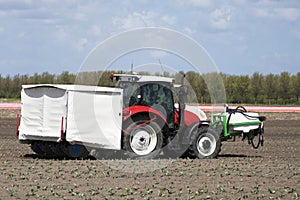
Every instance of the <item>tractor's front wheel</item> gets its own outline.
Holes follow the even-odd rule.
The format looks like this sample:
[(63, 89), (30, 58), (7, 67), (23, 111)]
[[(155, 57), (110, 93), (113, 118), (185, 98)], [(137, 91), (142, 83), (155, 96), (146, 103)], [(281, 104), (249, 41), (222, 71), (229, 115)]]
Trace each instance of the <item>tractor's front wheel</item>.
[(213, 129), (209, 127), (201, 127), (197, 132), (192, 139), (192, 143), (191, 148), (193, 152), (194, 155), (199, 158), (216, 158), (219, 153), (221, 149), (221, 141), (218, 133)]
[(162, 134), (161, 129), (158, 124), (154, 121), (146, 120), (147, 119), (143, 120), (138, 120), (130, 124), (126, 129), (123, 136), (123, 147), (131, 158), (144, 159), (151, 159), (156, 157), (160, 154), (162, 146), (163, 139), (163, 135)]

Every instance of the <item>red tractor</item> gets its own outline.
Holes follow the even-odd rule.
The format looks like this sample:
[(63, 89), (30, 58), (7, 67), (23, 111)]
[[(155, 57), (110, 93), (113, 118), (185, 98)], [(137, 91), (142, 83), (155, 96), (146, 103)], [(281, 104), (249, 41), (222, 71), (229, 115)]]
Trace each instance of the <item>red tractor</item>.
[[(122, 147), (131, 157), (152, 158), (156, 157), (162, 153), (166, 156), (175, 157), (183, 155), (188, 155), (192, 157), (205, 158), (212, 158), (217, 156), (220, 151), (221, 144), (219, 135), (216, 130), (209, 127), (210, 122), (207, 119), (205, 113), (196, 106), (190, 106), (185, 104), (185, 100), (187, 95), (187, 89), (183, 84), (183, 78), (180, 85), (174, 84), (174, 80), (170, 78), (155, 76), (129, 75), (118, 74), (111, 74), (111, 78), (118, 82), (118, 87), (123, 89), (123, 112), (122, 136)], [(179, 101), (175, 104), (175, 97)]]

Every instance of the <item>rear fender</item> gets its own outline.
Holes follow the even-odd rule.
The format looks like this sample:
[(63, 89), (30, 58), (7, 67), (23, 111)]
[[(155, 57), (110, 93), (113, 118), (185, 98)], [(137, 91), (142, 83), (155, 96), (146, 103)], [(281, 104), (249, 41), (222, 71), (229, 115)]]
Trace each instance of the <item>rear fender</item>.
[[(126, 128), (126, 124), (127, 125), (133, 122), (136, 118), (141, 116), (146, 119), (152, 120), (157, 122), (160, 127), (162, 128), (166, 125), (168, 125), (168, 124), (165, 117), (158, 111), (150, 107), (146, 106), (134, 106), (123, 109), (122, 115), (123, 113), (123, 129)], [(125, 124), (125, 127), (124, 126)]]
[(189, 126), (187, 126), (183, 132), (182, 143), (185, 144), (192, 144), (192, 141), (193, 135), (197, 133), (197, 130), (201, 128), (202, 127), (209, 127), (209, 123), (206, 121), (205, 120), (202, 124), (202, 122), (199, 121), (194, 123)]

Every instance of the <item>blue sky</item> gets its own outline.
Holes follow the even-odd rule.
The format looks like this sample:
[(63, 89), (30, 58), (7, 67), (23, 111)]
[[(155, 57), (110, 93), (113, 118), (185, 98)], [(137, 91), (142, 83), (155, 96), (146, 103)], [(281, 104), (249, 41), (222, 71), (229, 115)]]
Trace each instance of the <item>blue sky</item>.
[[(82, 1), (68, 0), (0, 0), (0, 74), (3, 76), (8, 75), (41, 73), (46, 71), (58, 74), (64, 71), (77, 72), (81, 64), (92, 49), (98, 44), (107, 38), (127, 30), (144, 27), (163, 27), (173, 29), (187, 35), (195, 40), (205, 48), (221, 72), (229, 74), (251, 74), (255, 72), (259, 72), (264, 74), (273, 73), (279, 74), (283, 71), (287, 71), (293, 74), (300, 71), (300, 4), (298, 0), (233, 0), (229, 1), (191, 0), (134, 0), (116, 0), (98, 1), (86, 0)], [(118, 61), (116, 68), (128, 69), (132, 62), (137, 65), (141, 65), (145, 62), (162, 63), (169, 66), (176, 65), (185, 65), (174, 59), (168, 59), (164, 52), (147, 52), (142, 56), (136, 53), (129, 55), (125, 58)], [(176, 66), (184, 69), (186, 66)]]

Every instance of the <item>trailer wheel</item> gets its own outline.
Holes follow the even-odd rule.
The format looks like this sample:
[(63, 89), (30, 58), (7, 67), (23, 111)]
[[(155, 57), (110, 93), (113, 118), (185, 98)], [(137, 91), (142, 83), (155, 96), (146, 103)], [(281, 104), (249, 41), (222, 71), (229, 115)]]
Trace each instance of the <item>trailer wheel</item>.
[(33, 151), (39, 156), (41, 157), (45, 156), (44, 146), (42, 142), (38, 141), (33, 141), (30, 146)]
[(146, 122), (150, 120), (140, 119), (133, 122), (128, 126), (127, 125), (126, 131), (123, 136), (123, 147), (131, 158), (144, 159), (151, 159), (156, 157), (160, 154), (162, 146), (163, 140), (161, 129), (157, 123), (153, 121), (146, 123)]
[(221, 141), (218, 133), (213, 129), (209, 127), (201, 127), (197, 132), (192, 140), (192, 149), (195, 156), (199, 158), (216, 158), (219, 153), (221, 149)]
[(64, 148), (64, 152), (69, 158), (84, 159), (88, 158), (89, 154), (89, 153), (85, 146), (78, 144), (68, 144), (63, 147)]
[(53, 153), (54, 154), (56, 158), (61, 158), (59, 159), (63, 158), (67, 158), (68, 157), (64, 152), (61, 146), (64, 144), (62, 143), (52, 142), (50, 148)]

